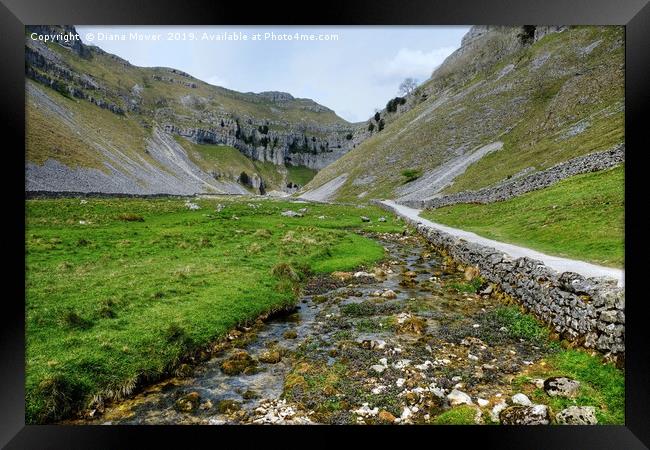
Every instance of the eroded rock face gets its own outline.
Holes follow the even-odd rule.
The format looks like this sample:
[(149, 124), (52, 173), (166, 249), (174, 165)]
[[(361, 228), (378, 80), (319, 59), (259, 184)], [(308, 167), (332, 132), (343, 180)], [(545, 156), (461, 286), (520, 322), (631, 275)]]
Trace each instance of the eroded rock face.
[(594, 425), (598, 423), (595, 413), (595, 407), (591, 406), (572, 406), (565, 409), (556, 414), (556, 420), (559, 424), (578, 425)]
[(506, 408), (501, 411), (499, 415), (499, 418), (502, 424), (507, 425), (548, 425), (550, 422), (550, 417), (548, 407), (545, 405), (539, 405), (529, 406), (515, 405)]

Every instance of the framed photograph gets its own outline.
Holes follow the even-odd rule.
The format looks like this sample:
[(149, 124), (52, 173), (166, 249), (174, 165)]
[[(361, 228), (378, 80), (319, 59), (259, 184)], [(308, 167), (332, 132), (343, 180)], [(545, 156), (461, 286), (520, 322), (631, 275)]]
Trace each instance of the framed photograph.
[(10, 192), (6, 221), (13, 226), (11, 276), (4, 310), (1, 444), (7, 448), (101, 448), (192, 445), (232, 438), (251, 447), (268, 433), (286, 433), (289, 440), (360, 432), (367, 443), (439, 438), (497, 448), (649, 448), (648, 335), (643, 312), (644, 183), (642, 112), (648, 107), (648, 2), (562, 1), (349, 2), (306, 7), (198, 2), (109, 2), (2, 0), (3, 124), (15, 145), (5, 145)]

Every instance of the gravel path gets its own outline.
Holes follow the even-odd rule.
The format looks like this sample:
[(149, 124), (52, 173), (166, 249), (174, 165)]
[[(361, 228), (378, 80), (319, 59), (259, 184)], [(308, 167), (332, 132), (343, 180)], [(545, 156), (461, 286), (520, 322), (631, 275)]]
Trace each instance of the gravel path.
[(381, 202), (390, 207), (399, 215), (420, 222), (425, 225), (442, 231), (462, 239), (482, 245), (492, 247), (509, 255), (513, 258), (526, 257), (539, 260), (549, 267), (561, 273), (569, 271), (577, 273), (586, 277), (599, 277), (603, 276), (616, 279), (620, 287), (624, 287), (624, 270), (612, 268), (597, 265), (577, 260), (548, 255), (531, 249), (501, 242), (485, 238), (473, 233), (439, 224), (420, 217), (421, 210), (412, 208), (398, 204), (390, 200), (386, 200)]

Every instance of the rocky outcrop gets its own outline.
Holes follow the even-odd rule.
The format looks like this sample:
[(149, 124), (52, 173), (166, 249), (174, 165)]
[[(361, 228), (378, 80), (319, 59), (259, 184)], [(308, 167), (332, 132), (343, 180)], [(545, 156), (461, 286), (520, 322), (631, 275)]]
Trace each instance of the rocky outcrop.
[(214, 126), (207, 128), (185, 128), (170, 122), (163, 124), (166, 132), (185, 137), (199, 144), (213, 144), (233, 146), (251, 159), (271, 162), (277, 165), (285, 164), (300, 165), (315, 169), (321, 169), (341, 157), (363, 138), (354, 134), (359, 132), (358, 127), (338, 125), (322, 126), (313, 125), (299, 130), (290, 129), (285, 122), (284, 127), (277, 130), (268, 128), (278, 124), (265, 120), (240, 121), (228, 115), (213, 118)]
[(508, 180), (494, 186), (476, 191), (469, 191), (423, 200), (399, 200), (405, 205), (421, 209), (426, 208), (431, 209), (461, 203), (476, 203), (483, 204), (506, 200), (533, 191), (548, 187), (562, 180), (576, 175), (608, 169), (623, 163), (625, 158), (625, 146), (621, 145), (613, 149), (575, 158), (556, 165), (548, 169)]
[[(589, 349), (595, 349), (613, 359), (623, 361), (625, 353), (625, 300), (624, 289), (617, 286), (617, 280), (605, 278), (587, 278), (572, 272), (557, 273), (539, 261), (525, 257), (513, 259), (493, 248), (466, 241), (411, 220), (415, 229), (437, 248), (460, 263), (478, 268), (481, 276), (488, 282), (493, 284), (503, 293), (516, 300), (530, 312), (544, 322), (562, 338)], [(381, 207), (391, 210), (386, 204), (376, 203)]]

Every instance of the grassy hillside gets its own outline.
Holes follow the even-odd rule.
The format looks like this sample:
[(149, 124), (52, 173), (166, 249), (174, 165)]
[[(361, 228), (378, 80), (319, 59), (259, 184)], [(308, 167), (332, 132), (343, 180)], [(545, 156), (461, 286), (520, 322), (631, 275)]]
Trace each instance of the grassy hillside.
[[(27, 365), (26, 382), (27, 422), (53, 421), (86, 404), (94, 395), (105, 396), (129, 392), (139, 380), (152, 379), (174, 368), (183, 355), (221, 337), (232, 327), (271, 309), (293, 303), (301, 281), (311, 273), (351, 269), (384, 258), (382, 246), (355, 233), (360, 230), (395, 231), (403, 227), (395, 218), (383, 223), (373, 220), (383, 214), (378, 208), (365, 207), (363, 214), (373, 218), (372, 224), (360, 222), (359, 211), (332, 205), (311, 205), (303, 218), (285, 218), (279, 213), (296, 206), (286, 202), (224, 199), (196, 201), (203, 208), (194, 212), (186, 208), (182, 199), (145, 200), (125, 199), (28, 200), (26, 241), (27, 265), (26, 325)], [(226, 206), (220, 211), (214, 211), (218, 202)]]
[[(99, 48), (78, 44), (72, 48), (54, 43), (45, 44), (31, 39), (27, 27), (25, 40), (27, 116), (26, 161), (38, 166), (28, 174), (27, 185), (30, 190), (46, 187), (50, 190), (100, 190), (104, 185), (91, 169), (98, 169), (106, 174), (117, 173), (116, 189), (131, 191), (182, 193), (189, 189), (205, 192), (240, 192), (242, 187), (231, 183), (215, 183), (207, 172), (199, 173), (194, 165), (188, 163), (181, 148), (169, 142), (171, 136), (185, 136), (197, 143), (226, 143), (232, 148), (208, 155), (209, 148), (183, 145), (191, 161), (204, 171), (221, 173), (231, 180), (247, 168), (247, 174), (259, 174), (268, 188), (285, 189), (288, 182), (303, 184), (312, 178), (314, 172), (301, 167), (287, 171), (284, 162), (320, 167), (353, 145), (346, 136), (354, 132), (355, 126), (336, 115), (333, 111), (309, 99), (294, 98), (290, 94), (278, 92), (242, 93), (211, 85), (177, 69), (158, 67), (138, 67)], [(46, 27), (38, 32), (62, 32), (63, 27)], [(233, 146), (252, 161), (232, 153)], [(59, 176), (62, 171), (73, 174), (65, 178)], [(293, 153), (310, 153), (307, 159)], [(74, 32), (74, 28), (66, 26), (65, 31)]]
[(350, 175), (336, 197), (342, 200), (354, 200), (365, 192), (365, 198), (394, 198), (396, 189), (407, 181), (401, 173), (407, 170), (424, 173), (450, 160), (493, 142), (502, 141), (505, 146), (475, 163), (448, 188), (447, 192), (486, 187), (530, 167), (539, 170), (576, 156), (609, 148), (624, 140), (624, 62), (623, 29), (619, 27), (579, 27), (545, 36), (531, 45), (512, 45), (517, 36), (510, 31), (493, 30), (478, 48), (444, 64), (420, 89), (415, 106), (407, 112), (391, 116), (384, 129), (317, 174), (307, 188), (315, 188), (342, 174)]
[(474, 232), (485, 237), (521, 245), (551, 254), (584, 260), (612, 267), (622, 267), (624, 260), (624, 168), (620, 166), (606, 171), (576, 176), (563, 181), (554, 186), (539, 191), (535, 191), (510, 200), (483, 205), (460, 204), (426, 211), (421, 215), (436, 222)]

